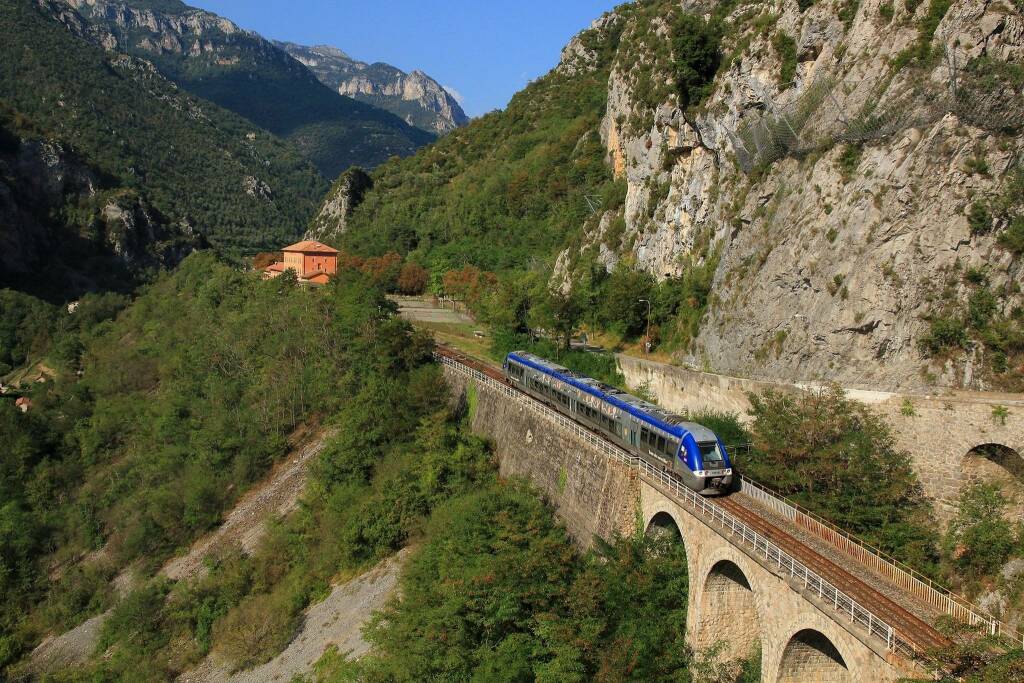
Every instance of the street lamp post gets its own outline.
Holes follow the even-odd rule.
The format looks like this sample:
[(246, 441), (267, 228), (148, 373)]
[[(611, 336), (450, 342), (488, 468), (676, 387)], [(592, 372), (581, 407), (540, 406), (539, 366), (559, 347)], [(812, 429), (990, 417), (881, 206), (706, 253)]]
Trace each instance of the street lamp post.
[(647, 304), (646, 334), (645, 341), (645, 353), (649, 354), (651, 346), (650, 334), (651, 300), (640, 298), (638, 302)]

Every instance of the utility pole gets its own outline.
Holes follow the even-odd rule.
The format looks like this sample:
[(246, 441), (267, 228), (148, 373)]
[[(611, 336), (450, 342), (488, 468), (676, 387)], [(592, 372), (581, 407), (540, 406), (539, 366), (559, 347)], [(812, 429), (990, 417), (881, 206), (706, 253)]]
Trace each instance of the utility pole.
[(651, 304), (650, 300), (640, 298), (638, 302), (647, 304), (646, 334), (644, 347), (645, 349), (645, 353), (649, 355), (651, 349), (650, 330)]

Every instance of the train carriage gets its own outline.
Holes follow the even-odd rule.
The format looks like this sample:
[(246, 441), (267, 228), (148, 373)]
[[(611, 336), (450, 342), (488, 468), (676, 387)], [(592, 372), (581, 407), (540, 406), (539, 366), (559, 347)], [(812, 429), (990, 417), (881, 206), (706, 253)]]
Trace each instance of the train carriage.
[(690, 422), (653, 404), (526, 352), (514, 352), (507, 355), (504, 366), (507, 379), (520, 389), (604, 436), (626, 450), (637, 455), (652, 464), (673, 472), (690, 488), (704, 495), (719, 495), (729, 491), (733, 478), (732, 466), (724, 445), (709, 428)]

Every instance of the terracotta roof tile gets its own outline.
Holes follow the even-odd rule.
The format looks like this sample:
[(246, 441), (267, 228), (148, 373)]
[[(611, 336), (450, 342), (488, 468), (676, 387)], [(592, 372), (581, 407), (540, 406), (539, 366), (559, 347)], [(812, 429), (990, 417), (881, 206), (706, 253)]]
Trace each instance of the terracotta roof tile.
[(284, 252), (322, 253), (331, 254), (339, 254), (338, 250), (317, 241), (305, 240), (289, 246), (281, 250)]

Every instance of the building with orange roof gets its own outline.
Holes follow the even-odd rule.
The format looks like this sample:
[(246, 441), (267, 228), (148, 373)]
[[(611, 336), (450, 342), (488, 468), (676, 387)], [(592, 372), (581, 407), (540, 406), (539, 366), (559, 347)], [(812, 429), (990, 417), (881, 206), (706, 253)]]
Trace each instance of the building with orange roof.
[(287, 270), (294, 270), (299, 281), (315, 284), (326, 284), (332, 276), (337, 273), (339, 251), (318, 241), (305, 240), (282, 249), (283, 260), (275, 262), (263, 269), (264, 277), (269, 279), (277, 277)]

